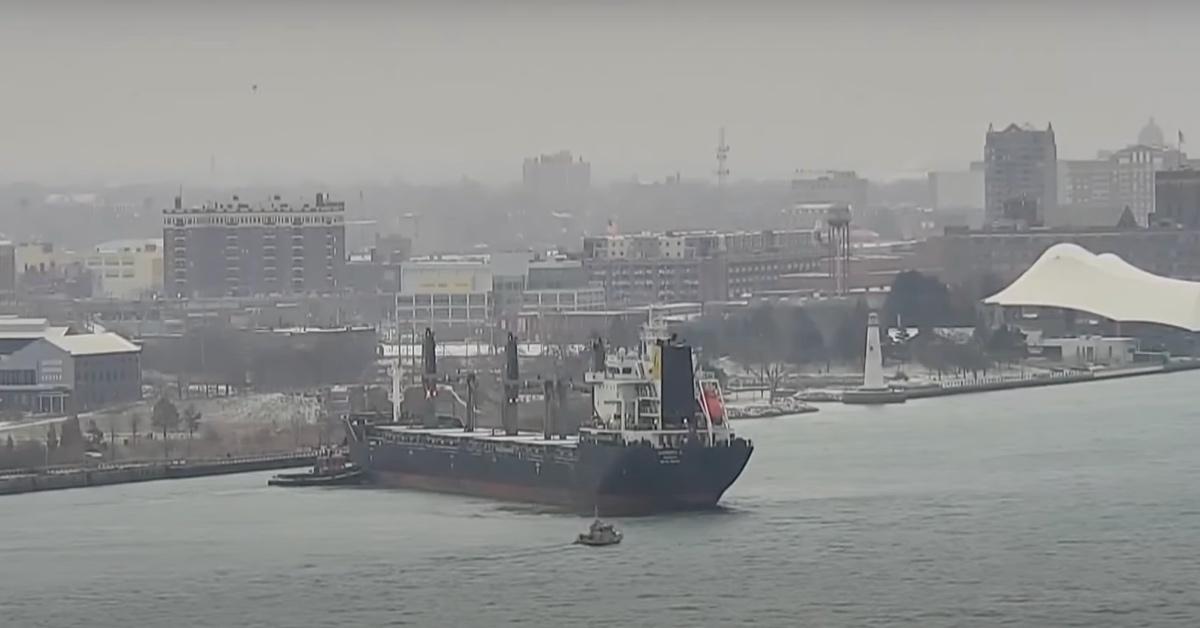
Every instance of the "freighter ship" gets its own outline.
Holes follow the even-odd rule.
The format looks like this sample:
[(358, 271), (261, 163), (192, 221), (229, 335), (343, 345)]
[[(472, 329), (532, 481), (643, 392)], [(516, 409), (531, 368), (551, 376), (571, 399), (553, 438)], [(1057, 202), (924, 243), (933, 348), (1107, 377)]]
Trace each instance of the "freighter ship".
[(351, 421), (353, 459), (367, 470), (372, 481), (384, 485), (552, 505), (588, 514), (629, 515), (716, 507), (723, 494), (740, 475), (754, 450), (750, 440), (736, 436), (726, 417), (721, 388), (715, 377), (697, 370), (691, 348), (651, 325), (644, 331), (639, 350), (608, 353), (599, 339), (592, 346), (591, 368), (584, 378), (591, 391), (591, 413), (573, 435), (557, 429), (566, 398), (566, 382), (543, 381), (546, 410), (542, 433), (518, 431), (517, 400), (521, 391), (516, 338), (508, 335), (500, 429), (477, 428), (474, 375), (466, 376), (465, 419), (453, 427), (440, 426), (433, 402), (439, 393), (434, 334), (426, 329), (423, 350), (425, 400), (416, 425), (397, 418), (386, 424)]

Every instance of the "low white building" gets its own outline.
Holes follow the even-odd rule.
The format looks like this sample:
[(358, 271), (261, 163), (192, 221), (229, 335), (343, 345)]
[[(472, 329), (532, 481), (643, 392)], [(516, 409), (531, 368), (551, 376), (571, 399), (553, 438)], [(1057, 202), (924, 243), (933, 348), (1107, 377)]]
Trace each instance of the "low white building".
[(486, 257), (477, 258), (464, 256), (406, 261), (401, 265), (399, 290), (396, 303), (397, 324), (401, 329), (430, 327), (438, 330), (457, 329), (468, 334), (487, 325), (493, 317), (493, 273)]
[(1090, 366), (1094, 365), (1119, 366), (1132, 364), (1138, 349), (1138, 339), (1125, 337), (1079, 336), (1078, 337), (1042, 338), (1039, 343), (1043, 357), (1053, 361), (1072, 366)]
[(163, 286), (163, 248), (161, 239), (143, 239), (139, 240), (121, 240), (108, 242), (98, 245), (86, 258), (85, 266), (92, 272), (96, 295), (119, 299), (135, 299), (161, 293)]

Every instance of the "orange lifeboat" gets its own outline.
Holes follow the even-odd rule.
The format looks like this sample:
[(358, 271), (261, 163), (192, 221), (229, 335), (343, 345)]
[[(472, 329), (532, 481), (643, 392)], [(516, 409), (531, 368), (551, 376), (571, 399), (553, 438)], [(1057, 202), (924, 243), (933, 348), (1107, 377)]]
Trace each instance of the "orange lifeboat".
[(718, 392), (710, 386), (703, 387), (703, 401), (707, 413), (714, 425), (719, 425), (723, 423), (725, 416), (724, 408)]

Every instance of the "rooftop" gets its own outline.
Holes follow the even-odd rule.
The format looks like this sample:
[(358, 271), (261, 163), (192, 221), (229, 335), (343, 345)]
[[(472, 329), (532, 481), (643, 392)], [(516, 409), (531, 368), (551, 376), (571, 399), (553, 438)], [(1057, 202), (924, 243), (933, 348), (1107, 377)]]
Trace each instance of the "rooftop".
[(140, 352), (140, 347), (115, 333), (107, 332), (106, 333), (51, 336), (46, 336), (46, 340), (73, 356), (98, 355)]
[(1200, 330), (1200, 283), (1162, 277), (1137, 268), (1114, 254), (1097, 255), (1075, 244), (1061, 243), (1048, 248), (1030, 268), (1005, 289), (985, 299), (984, 304), (1006, 306), (1050, 307), (1081, 311), (1119, 322), (1154, 323), (1195, 332)]
[(99, 253), (140, 252), (146, 250), (150, 247), (154, 247), (160, 252), (163, 246), (163, 242), (162, 238), (147, 238), (145, 239), (126, 239), (109, 241), (99, 244), (95, 247), (95, 251)]

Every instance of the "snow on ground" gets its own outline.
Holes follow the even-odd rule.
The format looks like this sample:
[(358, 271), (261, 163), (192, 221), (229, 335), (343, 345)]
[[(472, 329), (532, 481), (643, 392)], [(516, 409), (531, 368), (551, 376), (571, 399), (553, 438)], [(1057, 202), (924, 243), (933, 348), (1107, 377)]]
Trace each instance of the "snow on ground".
[(204, 419), (219, 423), (259, 423), (264, 424), (289, 422), (296, 418), (306, 423), (314, 423), (320, 415), (320, 405), (315, 397), (295, 394), (275, 393), (261, 393), (242, 396), (183, 400), (177, 404), (183, 407), (192, 403), (202, 414)]

